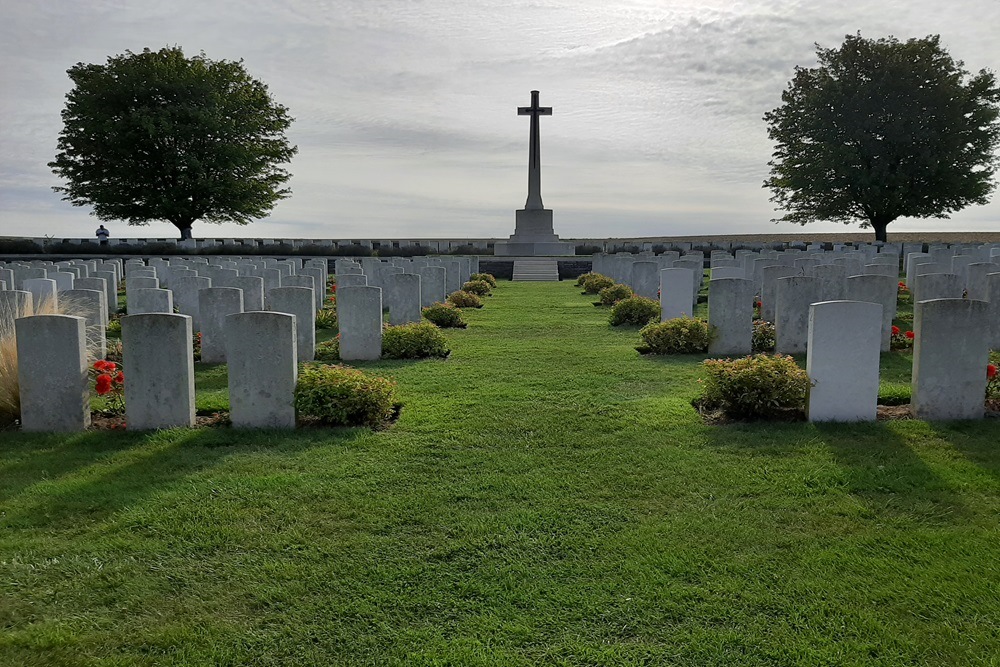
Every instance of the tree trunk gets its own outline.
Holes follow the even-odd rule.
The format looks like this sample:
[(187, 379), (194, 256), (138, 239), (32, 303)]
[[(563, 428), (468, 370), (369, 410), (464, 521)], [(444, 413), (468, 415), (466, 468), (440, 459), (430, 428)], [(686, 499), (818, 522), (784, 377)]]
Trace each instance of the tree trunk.
[(875, 232), (875, 240), (878, 242), (887, 242), (887, 226), (893, 220), (891, 219), (877, 216), (869, 221)]
[(180, 238), (181, 241), (192, 239), (191, 227), (194, 220), (171, 220), (171, 223), (175, 225), (179, 230), (181, 235)]

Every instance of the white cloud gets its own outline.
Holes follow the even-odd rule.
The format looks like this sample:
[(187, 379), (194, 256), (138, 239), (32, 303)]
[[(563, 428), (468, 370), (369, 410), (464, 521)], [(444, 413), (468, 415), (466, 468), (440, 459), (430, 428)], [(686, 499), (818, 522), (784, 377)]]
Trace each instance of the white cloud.
[[(1000, 49), (993, 38), (1000, 5), (989, 0), (944, 3), (896, 0), (877, 5), (769, 0), (755, 2), (638, 0), (467, 0), (350, 0), (273, 2), (262, 0), (156, 3), (87, 0), (73, 3), (42, 1), (4, 4), (0, 30), (0, 233), (74, 235), (93, 226), (85, 208), (72, 208), (50, 190), (58, 182), (45, 165), (53, 158), (69, 67), (78, 62), (101, 62), (111, 54), (177, 44), (190, 54), (203, 50), (211, 58), (241, 59), (297, 117), (289, 136), (301, 149), (291, 165), (293, 197), (251, 227), (197, 225), (194, 233), (337, 237), (506, 236), (513, 230), (513, 210), (524, 203), (527, 121), (513, 112), (536, 88), (555, 114), (542, 120), (543, 194), (563, 237), (802, 231), (798, 226), (773, 225), (768, 193), (761, 188), (771, 151), (761, 114), (777, 105), (795, 66), (814, 64), (814, 42), (835, 47), (847, 33), (906, 38), (940, 32), (945, 47), (974, 70), (997, 63)], [(898, 222), (897, 229), (995, 228), (1000, 204), (957, 213), (953, 221)], [(116, 235), (172, 235), (168, 224), (133, 230), (111, 223)], [(803, 231), (844, 231), (843, 225), (813, 225)]]

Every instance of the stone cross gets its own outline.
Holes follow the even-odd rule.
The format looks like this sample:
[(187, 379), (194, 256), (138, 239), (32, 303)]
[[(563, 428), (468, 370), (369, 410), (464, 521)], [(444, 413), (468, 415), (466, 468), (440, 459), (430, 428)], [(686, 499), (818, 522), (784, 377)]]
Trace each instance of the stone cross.
[(540, 193), (540, 147), (538, 117), (542, 115), (552, 115), (552, 107), (540, 107), (538, 101), (539, 91), (531, 91), (531, 107), (518, 107), (517, 111), (518, 115), (527, 115), (531, 117), (530, 126), (529, 160), (528, 165), (528, 194), (525, 209), (544, 209)]

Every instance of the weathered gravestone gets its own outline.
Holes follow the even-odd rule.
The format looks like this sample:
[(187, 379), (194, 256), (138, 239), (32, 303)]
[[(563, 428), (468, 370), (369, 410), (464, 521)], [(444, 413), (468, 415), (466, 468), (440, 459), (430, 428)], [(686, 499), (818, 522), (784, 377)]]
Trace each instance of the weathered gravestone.
[(340, 356), (344, 361), (359, 360), (378, 360), (381, 356), (382, 332), (382, 301), (380, 288), (364, 286), (338, 288), (338, 318), (340, 329)]
[(911, 407), (915, 417), (927, 420), (982, 419), (985, 409), (986, 367), (988, 359), (988, 306), (985, 302), (962, 299), (938, 299), (917, 302), (914, 307), (914, 329), (915, 337), (911, 386)]
[(226, 320), (227, 365), (230, 405), (230, 417), (235, 428), (269, 428), (290, 429), (295, 427), (294, 396), (298, 364), (296, 318), (293, 314), (278, 312), (248, 312), (229, 315)]
[(146, 430), (193, 426), (195, 422), (195, 398), (192, 320), (191, 316), (169, 313), (150, 313), (137, 315), (130, 314), (122, 319), (123, 364), (126, 370), (125, 397), (127, 426), (128, 430)]
[(879, 369), (882, 322), (882, 306), (876, 303), (852, 301), (815, 302), (809, 306), (807, 371), (811, 384), (808, 395), (807, 412), (809, 421), (833, 421), (837, 422), (874, 421), (876, 417), (879, 382)]

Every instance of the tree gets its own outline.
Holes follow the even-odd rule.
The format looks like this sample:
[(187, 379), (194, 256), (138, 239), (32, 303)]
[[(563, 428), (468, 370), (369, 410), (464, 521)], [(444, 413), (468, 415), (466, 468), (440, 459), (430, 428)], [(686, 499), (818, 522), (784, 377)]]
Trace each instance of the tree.
[(993, 74), (985, 70), (970, 78), (961, 61), (954, 61), (940, 45), (938, 35), (901, 42), (894, 38), (870, 40), (848, 35), (840, 49), (817, 48), (819, 67), (809, 69), (797, 67), (794, 77), (782, 95), (783, 105), (765, 114), (769, 137), (776, 142), (769, 178), (763, 184), (774, 192), (771, 200), (789, 212), (779, 219), (802, 224), (818, 220), (832, 220), (874, 228), (877, 240), (886, 241), (886, 225), (900, 217), (944, 217), (971, 204), (986, 204), (995, 186), (992, 178), (997, 166), (999, 92)]
[(273, 102), (265, 84), (250, 77), (241, 62), (213, 61), (202, 55), (186, 58), (179, 47), (109, 57), (106, 65), (79, 63), (67, 71), (75, 87), (68, 93), (56, 159), (47, 166), (67, 181), (67, 186), (52, 188), (75, 206), (93, 206), (92, 214), (103, 220), (120, 219), (131, 225), (145, 225), (152, 221), (170, 221), (180, 230), (182, 239), (191, 238), (191, 225), (197, 220), (216, 223), (231, 222), (242, 225), (265, 215), (291, 191), (281, 187), (291, 176), (282, 166), (298, 151), (283, 136), (292, 121), (286, 108)]

